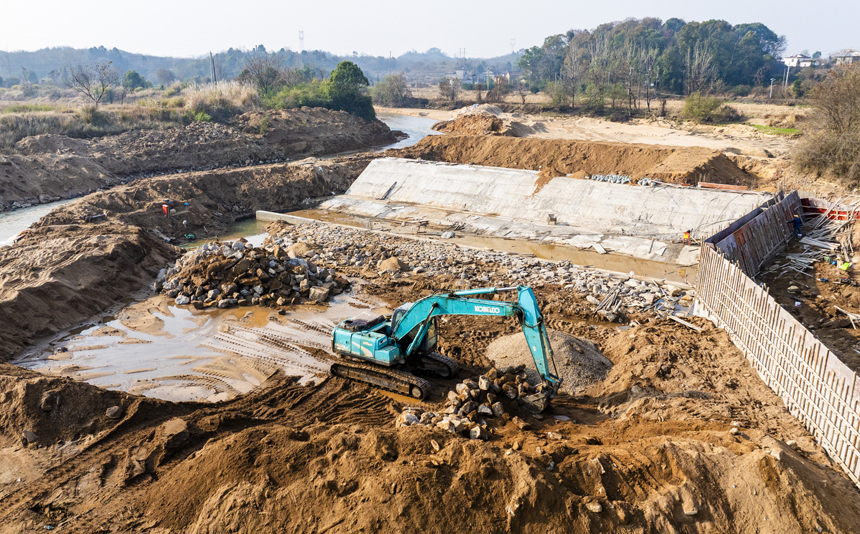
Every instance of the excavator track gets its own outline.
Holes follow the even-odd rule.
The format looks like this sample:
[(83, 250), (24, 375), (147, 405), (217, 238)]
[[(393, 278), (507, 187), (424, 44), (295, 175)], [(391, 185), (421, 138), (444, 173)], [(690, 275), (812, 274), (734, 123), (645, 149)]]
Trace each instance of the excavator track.
[(437, 352), (433, 352), (422, 356), (421, 362), (417, 368), (418, 370), (431, 372), (443, 378), (451, 378), (457, 375), (460, 367), (459, 363), (455, 360)]
[(428, 381), (405, 372), (381, 367), (375, 365), (341, 360), (331, 366), (331, 375), (362, 382), (403, 395), (410, 396), (418, 400), (424, 399), (429, 394), (431, 385)]

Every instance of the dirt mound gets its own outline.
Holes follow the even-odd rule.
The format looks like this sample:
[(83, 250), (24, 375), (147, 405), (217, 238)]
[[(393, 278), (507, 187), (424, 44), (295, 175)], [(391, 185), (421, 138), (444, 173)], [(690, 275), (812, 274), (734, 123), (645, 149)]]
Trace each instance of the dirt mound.
[(382, 121), (369, 122), (344, 112), (313, 108), (302, 109), (258, 112), (238, 116), (228, 125), (204, 122), (194, 122), (187, 126), (160, 130), (137, 130), (90, 140), (70, 139), (64, 136), (44, 135), (25, 138), (15, 145), (15, 154), (0, 156), (0, 209), (10, 209), (15, 201), (19, 206), (49, 201), (54, 198), (71, 198), (135, 178), (170, 172), (200, 171), (229, 166), (248, 166), (366, 148), (396, 142), (396, 137)]
[(26, 446), (49, 447), (60, 442), (78, 441), (115, 426), (126, 414), (127, 410), (134, 402), (135, 398), (121, 392), (103, 390), (84, 383), (62, 378), (51, 378), (8, 365), (0, 365), (0, 389), (3, 400), (0, 412), (0, 425), (4, 430), (0, 435), (0, 449), (22, 445)]
[[(232, 169), (221, 169), (142, 179), (106, 192), (95, 193), (58, 208), (40, 220), (35, 226), (43, 226), (81, 223), (88, 217), (107, 213), (106, 219), (98, 219), (94, 222), (119, 222), (149, 229), (155, 228), (165, 236), (183, 241), (182, 236), (192, 234), (198, 239), (221, 233), (234, 221), (253, 216), (257, 210), (282, 211), (298, 208), (305, 199), (344, 192), (376, 155), (364, 155), (321, 161), (315, 160)], [(165, 199), (170, 201), (169, 207), (175, 211), (169, 219), (164, 216), (162, 209)]]
[(312, 156), (360, 149), (392, 143), (396, 141), (394, 133), (382, 122), (378, 120), (370, 122), (343, 111), (334, 111), (321, 108), (312, 108), (305, 107), (295, 110), (273, 110), (243, 114), (230, 121), (232, 126), (246, 135), (261, 135), (268, 144), (278, 148), (286, 154)]
[(503, 120), (489, 113), (474, 113), (461, 116), (448, 121), (444, 121), (434, 124), (432, 128), (433, 130), (452, 135), (512, 135), (511, 129), (506, 126)]
[(551, 139), (517, 138), (494, 136), (462, 136), (428, 136), (414, 146), (403, 149), (386, 151), (387, 156), (544, 171), (548, 169), (553, 176), (572, 175), (583, 172), (589, 174), (613, 174), (631, 176), (634, 180), (644, 177), (662, 180), (667, 182), (695, 184), (700, 181), (749, 186), (756, 179), (739, 168), (719, 151), (696, 147), (665, 147), (646, 145)]
[(485, 114), (498, 117), (505, 112), (496, 105), (486, 104), (474, 104), (470, 106), (464, 107), (456, 111), (456, 116), (465, 116), (477, 114)]
[(106, 224), (97, 226), (63, 226), (36, 228), (25, 232), (16, 245), (0, 248), (0, 358), (7, 360), (28, 343), (79, 323), (135, 291), (143, 289), (159, 269), (178, 255), (179, 250), (161, 241), (143, 229), (117, 224)]
[[(575, 337), (550, 329), (548, 333), (558, 374), (563, 381), (561, 391), (565, 393), (576, 394), (579, 390), (591, 386), (604, 378), (611, 367), (613, 363), (603, 356), (594, 344), (586, 339)], [(487, 358), (499, 366), (524, 366), (529, 382), (540, 383), (540, 377), (534, 367), (533, 358), (524, 335), (514, 334), (497, 338), (487, 348)]]

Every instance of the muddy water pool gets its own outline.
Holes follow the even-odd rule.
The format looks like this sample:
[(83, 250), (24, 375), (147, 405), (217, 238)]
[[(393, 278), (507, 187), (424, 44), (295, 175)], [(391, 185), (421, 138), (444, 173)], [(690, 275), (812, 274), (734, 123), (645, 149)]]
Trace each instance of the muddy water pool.
[(65, 376), (103, 387), (173, 401), (222, 401), (252, 390), (278, 369), (308, 382), (328, 373), (331, 330), (339, 321), (377, 304), (363, 296), (342, 295), (333, 299), (330, 306), (302, 306), (291, 309), (283, 316), (270, 309), (254, 307), (201, 311), (174, 306), (172, 300), (159, 295), (127, 305), (114, 317), (107, 317), (96, 323), (81, 326), (50, 342), (25, 353), (15, 364), (47, 374)]

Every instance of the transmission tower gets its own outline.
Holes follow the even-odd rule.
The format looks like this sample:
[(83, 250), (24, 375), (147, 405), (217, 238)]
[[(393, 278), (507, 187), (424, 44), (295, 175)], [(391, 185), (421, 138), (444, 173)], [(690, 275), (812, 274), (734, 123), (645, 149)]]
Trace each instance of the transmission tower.
[(514, 53), (515, 47), (515, 40), (513, 37), (510, 41), (511, 51), (512, 55)]
[(304, 33), (303, 31), (299, 31), (300, 47), (300, 52), (304, 51), (305, 50), (304, 45)]

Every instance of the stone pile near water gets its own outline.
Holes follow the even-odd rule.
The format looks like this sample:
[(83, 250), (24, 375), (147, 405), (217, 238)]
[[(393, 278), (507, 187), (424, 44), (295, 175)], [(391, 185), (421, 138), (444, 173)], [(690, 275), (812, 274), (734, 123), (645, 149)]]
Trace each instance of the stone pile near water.
[(493, 368), (485, 375), (479, 376), (477, 380), (467, 379), (456, 385), (455, 389), (448, 392), (444, 408), (440, 413), (424, 410), (414, 407), (407, 407), (395, 420), (395, 427), (418, 425), (435, 427), (474, 439), (489, 440), (489, 432), (485, 418), (497, 418), (512, 422), (521, 429), (525, 429), (526, 423), (521, 419), (508, 413), (503, 403), (504, 398), (511, 400), (522, 399), (542, 390), (543, 385), (535, 386), (529, 384), (522, 365), (498, 370)]
[(394, 278), (417, 279), (446, 275), (455, 278), (447, 289), (461, 289), (488, 286), (502, 287), (519, 286), (540, 287), (546, 284), (560, 285), (580, 293), (591, 303), (597, 306), (613, 292), (617, 294), (610, 309), (604, 311), (604, 317), (614, 322), (620, 312), (631, 313), (654, 311), (661, 315), (671, 312), (676, 304), (689, 307), (696, 292), (664, 283), (640, 281), (630, 276), (618, 275), (581, 267), (567, 261), (549, 261), (518, 254), (472, 249), (441, 241), (418, 240), (353, 228), (330, 225), (323, 223), (308, 223), (283, 228), (277, 235), (294, 241), (310, 243), (319, 253), (321, 263), (348, 270), (359, 276), (369, 276), (370, 272)]
[(243, 239), (235, 242), (210, 243), (184, 255), (169, 269), (162, 270), (154, 288), (173, 299), (177, 305), (192, 305), (197, 309), (255, 305), (274, 306), (312, 302), (324, 302), (331, 296), (341, 292), (350, 283), (332, 270), (316, 265), (320, 257), (304, 243), (294, 243), (278, 238), (261, 247), (255, 247)]

